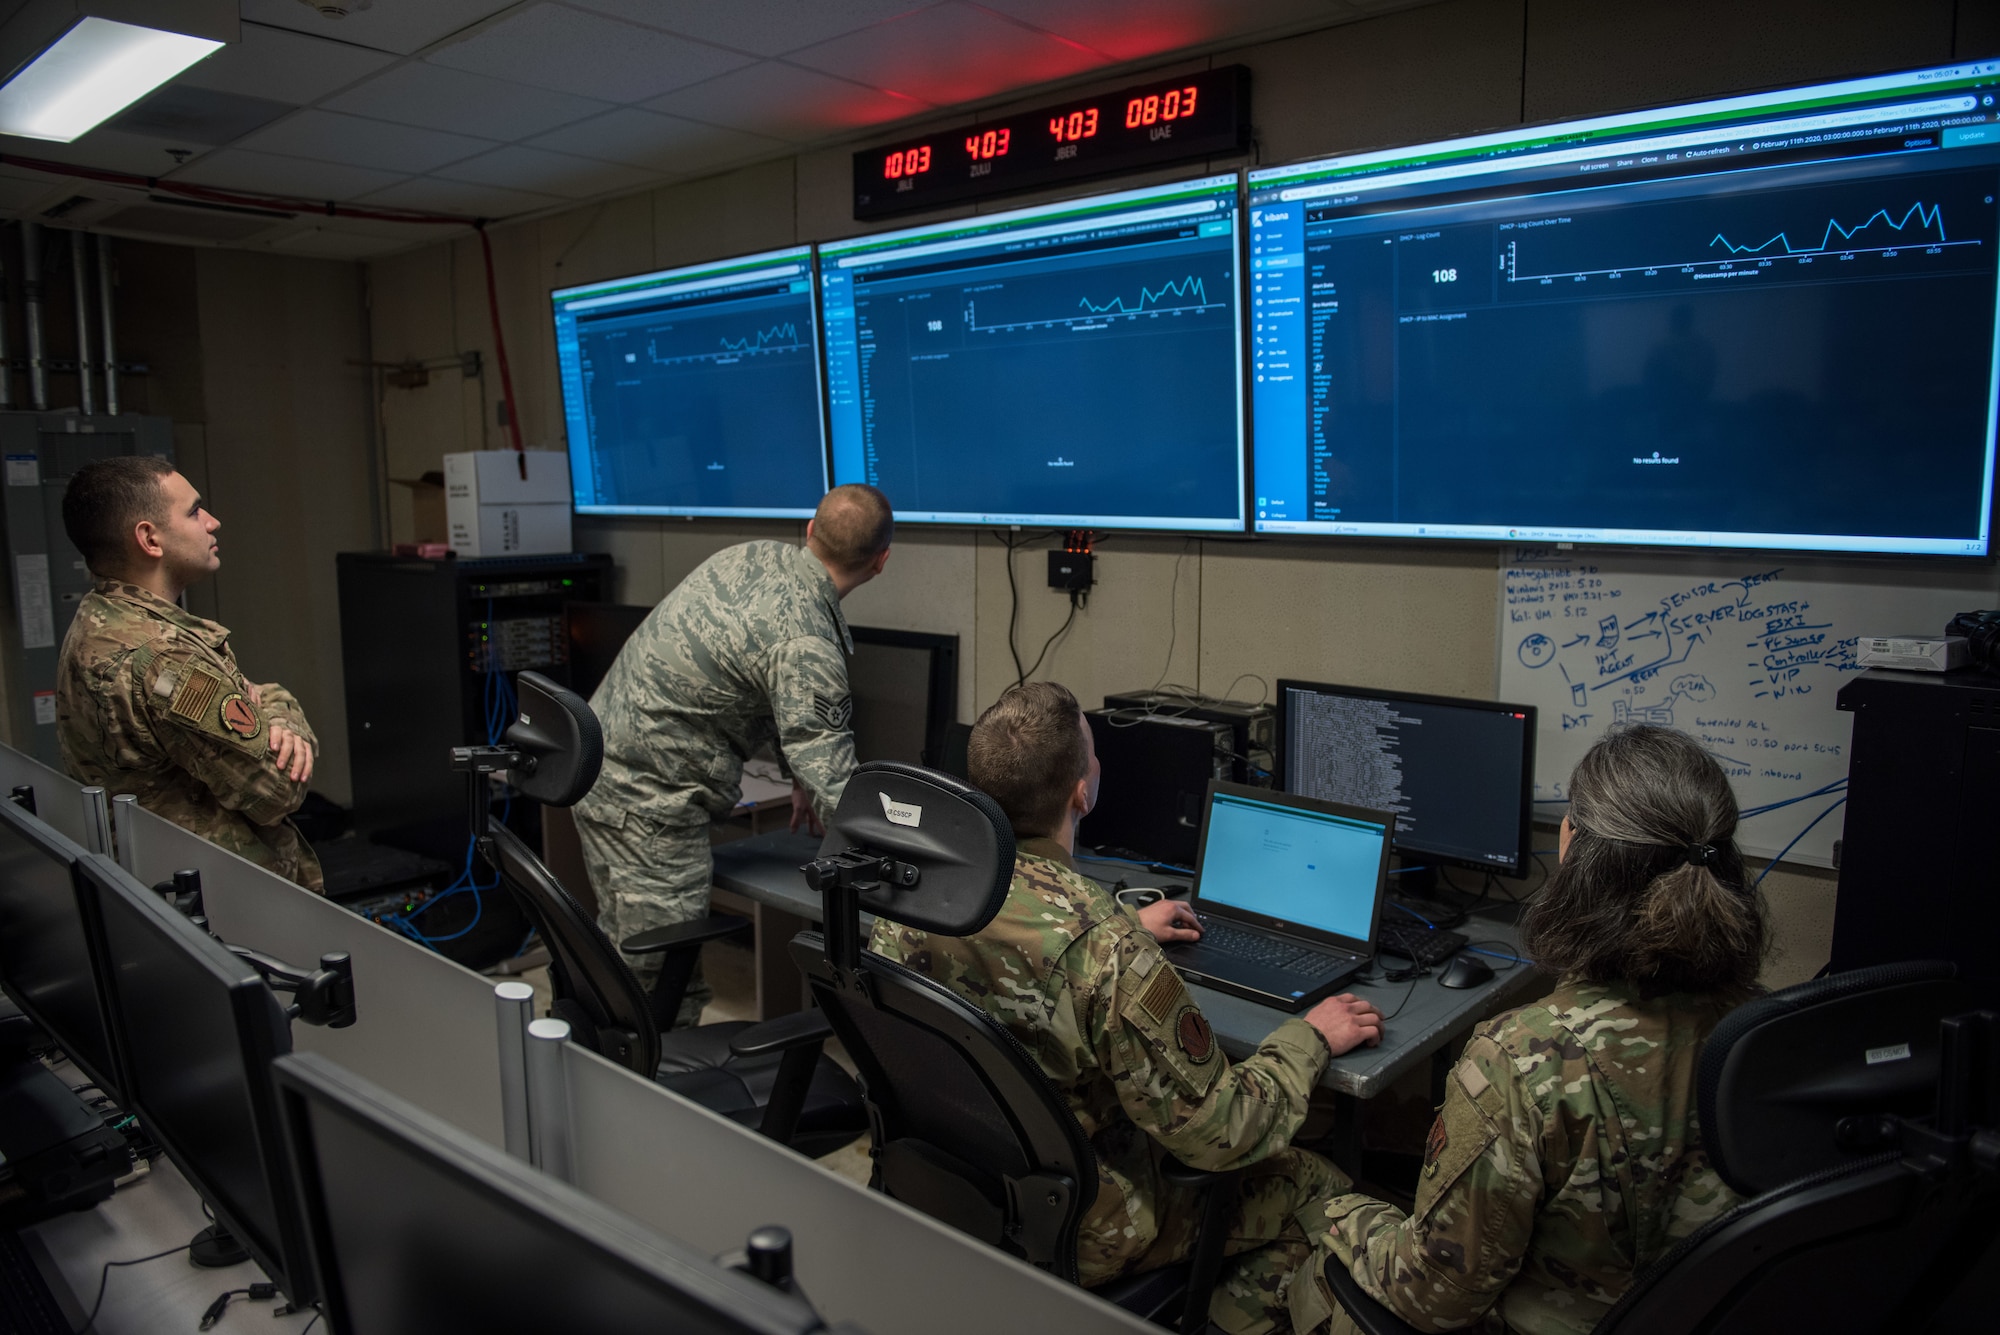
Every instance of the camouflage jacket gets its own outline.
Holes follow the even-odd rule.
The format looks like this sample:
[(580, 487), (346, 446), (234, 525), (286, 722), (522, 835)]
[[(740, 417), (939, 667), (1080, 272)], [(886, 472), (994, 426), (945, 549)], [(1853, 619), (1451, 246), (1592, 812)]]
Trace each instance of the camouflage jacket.
[(287, 817), (303, 803), (308, 785), (294, 782), (273, 762), (268, 727), (277, 722), (319, 748), (296, 698), (276, 683), (253, 686), (243, 677), (228, 643), (229, 631), (133, 585), (104, 579), (83, 598), (60, 651), (56, 693), (58, 739), (67, 770), (83, 784), (104, 786), (108, 795), (133, 794), (144, 808), (310, 889), (323, 890), (318, 860)]
[[(1643, 1267), (1737, 1201), (1700, 1147), (1695, 1102), (1700, 1046), (1729, 1006), (1715, 999), (1676, 994), (1642, 1001), (1630, 990), (1566, 982), (1544, 1001), (1497, 1017), (1474, 1035), (1447, 1082), (1444, 1102), (1431, 1132), (1412, 1216), (1362, 1194), (1334, 1196), (1307, 1229), (1365, 1288), (1420, 1330), (1450, 1330), (1479, 1322), (1531, 1335), (1590, 1331)], [(1297, 1285), (1292, 1299), (1295, 1328), (1315, 1326), (1314, 1285)]]
[(1152, 936), (1099, 885), (1077, 873), (1068, 854), (1051, 839), (1022, 841), (1008, 898), (993, 922), (974, 938), (948, 938), (877, 920), (870, 948), (956, 990), (1008, 1027), (1061, 1092), (1097, 1152), (1099, 1188), (1078, 1235), (1081, 1282), (1096, 1285), (1127, 1272), (1145, 1255), (1159, 1233), (1160, 1163), (1169, 1155), (1203, 1170), (1248, 1165), (1284, 1149), (1305, 1118), (1311, 1091), (1330, 1058), (1326, 1043), (1303, 1019), (1287, 1019), (1245, 1060), (1233, 1064), (1221, 1050), (1204, 1016)]
[(604, 763), (599, 779), (576, 811), (587, 820), (619, 828), (630, 813), (666, 825), (702, 824), (733, 809), (739, 799), (742, 762), (775, 742), (789, 769), (810, 792), (821, 819), (829, 818), (855, 765), (846, 659), (853, 646), (832, 580), (819, 560), (805, 549), (778, 541), (757, 541), (728, 548), (705, 561), (661, 602), (627, 641), (591, 702), (604, 728)]

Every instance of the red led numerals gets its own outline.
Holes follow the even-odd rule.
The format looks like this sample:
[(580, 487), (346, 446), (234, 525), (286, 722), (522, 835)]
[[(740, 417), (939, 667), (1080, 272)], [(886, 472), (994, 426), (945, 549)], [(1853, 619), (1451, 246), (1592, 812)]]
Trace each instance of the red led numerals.
[(1058, 143), (1072, 142), (1095, 136), (1099, 127), (1099, 111), (1094, 107), (1051, 118), (1049, 125), (1050, 132)]
[(1011, 129), (1002, 128), (968, 136), (965, 141), (966, 152), (975, 160), (988, 160), (1006, 155), (1009, 150), (1011, 135)]
[(915, 176), (930, 169), (932, 153), (929, 144), (888, 154), (885, 160), (883, 174), (885, 179), (896, 179)]
[(1195, 110), (1198, 92), (1198, 87), (1190, 86), (1162, 94), (1133, 98), (1128, 103), (1125, 119), (1126, 128), (1139, 128), (1163, 122), (1170, 122), (1191, 116)]

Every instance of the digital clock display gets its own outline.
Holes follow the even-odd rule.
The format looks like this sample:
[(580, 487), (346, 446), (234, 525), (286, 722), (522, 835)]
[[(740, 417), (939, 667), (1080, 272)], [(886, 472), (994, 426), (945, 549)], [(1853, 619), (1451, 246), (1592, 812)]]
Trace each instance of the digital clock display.
[(1231, 66), (1134, 87), (1101, 97), (1043, 108), (987, 123), (855, 154), (855, 218), (870, 219), (1079, 179), (1239, 151), (1247, 146), (1250, 126), (1247, 67)]

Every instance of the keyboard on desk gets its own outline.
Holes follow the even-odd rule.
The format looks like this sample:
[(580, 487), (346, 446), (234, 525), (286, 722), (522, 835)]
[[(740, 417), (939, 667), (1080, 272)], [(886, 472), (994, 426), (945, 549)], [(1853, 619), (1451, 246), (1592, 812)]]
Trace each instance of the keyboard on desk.
[(1392, 922), (1379, 925), (1377, 936), (1378, 950), (1403, 957), (1422, 967), (1434, 967), (1453, 956), (1468, 944), (1468, 938), (1460, 933), (1413, 923)]
[(1295, 1012), (1313, 1003), (1366, 964), (1365, 956), (1244, 927), (1215, 915), (1203, 915), (1199, 942), (1180, 942), (1166, 947), (1166, 956), (1185, 976), (1217, 990)]
[(1275, 969), (1284, 969), (1309, 956), (1315, 960), (1323, 958), (1322, 953), (1291, 941), (1238, 927), (1222, 919), (1212, 916), (1203, 920), (1201, 945)]

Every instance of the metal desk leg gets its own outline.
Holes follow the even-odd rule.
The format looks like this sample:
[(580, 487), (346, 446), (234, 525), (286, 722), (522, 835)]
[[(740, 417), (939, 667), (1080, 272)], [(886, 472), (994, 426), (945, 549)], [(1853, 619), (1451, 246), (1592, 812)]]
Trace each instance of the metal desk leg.
[(750, 916), (754, 931), (753, 958), (758, 1020), (769, 1019), (807, 1009), (807, 1000), (804, 980), (789, 953), (788, 942), (800, 932), (814, 926), (813, 921), (763, 904), (736, 893), (716, 887), (711, 889), (711, 904), (719, 910)]

